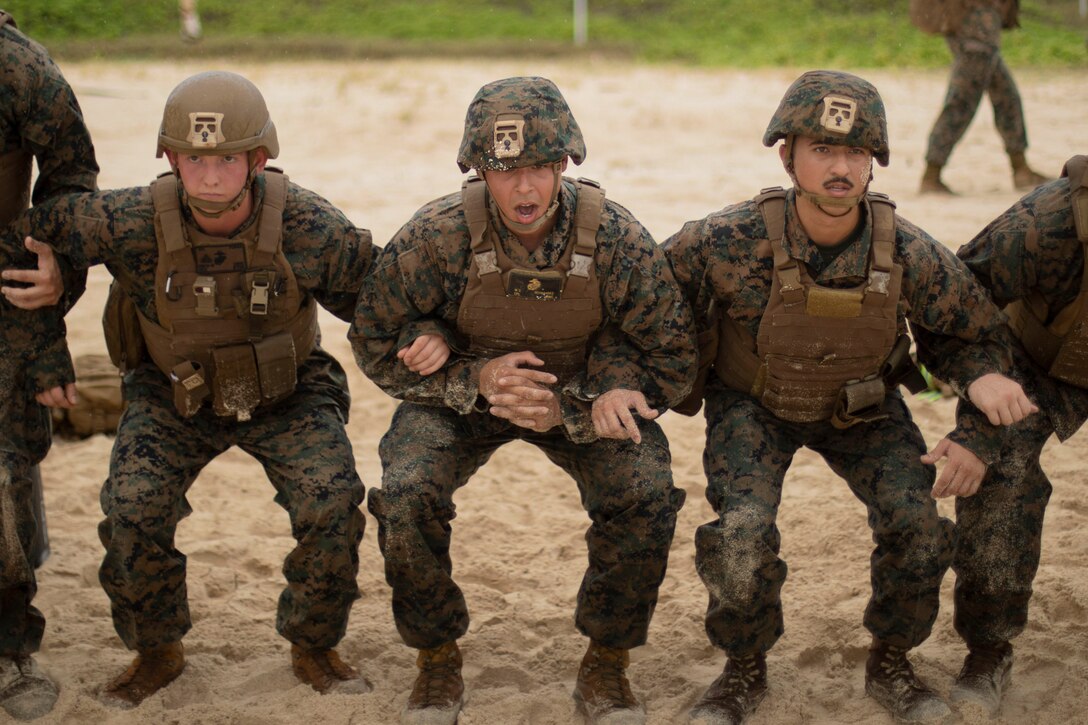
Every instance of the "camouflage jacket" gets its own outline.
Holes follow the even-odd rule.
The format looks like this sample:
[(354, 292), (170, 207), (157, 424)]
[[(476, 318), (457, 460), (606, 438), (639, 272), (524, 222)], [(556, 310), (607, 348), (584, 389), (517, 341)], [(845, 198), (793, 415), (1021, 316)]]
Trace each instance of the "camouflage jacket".
[[(99, 169), (90, 136), (74, 93), (44, 48), (7, 24), (0, 26), (0, 156), (22, 151), (34, 157), (38, 172), (30, 199), (36, 204), (61, 194), (94, 190)], [(0, 295), (0, 389), (17, 381), (25, 382), (29, 389), (14, 394), (28, 399), (36, 392), (74, 381), (74, 372), (63, 338), (63, 315), (79, 298), (85, 288), (86, 274), (59, 259), (65, 290), (59, 305), (40, 312), (24, 312), (13, 307)], [(24, 252), (20, 236), (13, 256), (0, 248), (0, 268), (36, 266), (36, 258)], [(0, 423), (7, 432), (11, 427), (8, 408), (0, 405)], [(16, 410), (24, 409), (15, 401), (9, 401)], [(35, 440), (33, 448), (48, 444)], [(14, 446), (21, 449), (23, 444), (15, 441)]]
[[(945, 359), (949, 383), (959, 392), (983, 374), (1009, 369), (1008, 335), (1001, 312), (990, 302), (983, 289), (955, 256), (918, 227), (897, 215), (894, 261), (903, 267), (902, 289), (897, 314), (900, 335), (909, 328), (931, 331), (931, 346), (919, 355), (928, 368), (937, 358)], [(769, 298), (774, 262), (762, 213), (753, 200), (726, 207), (700, 220), (689, 222), (663, 244), (685, 296), (693, 305), (697, 328), (704, 329), (712, 300), (720, 314), (727, 314), (756, 337)], [(872, 231), (871, 216), (867, 202), (862, 207), (864, 221), (855, 241), (831, 260), (826, 260), (817, 246), (809, 239), (797, 216), (795, 192), (791, 189), (787, 195), (784, 245), (789, 256), (806, 264), (814, 282), (830, 288), (854, 287), (866, 281)]]
[[(16, 252), (27, 232), (49, 243), (77, 269), (103, 263), (144, 315), (156, 322), (160, 321), (155, 308), (155, 276), (158, 254), (154, 225), (154, 208), (149, 187), (132, 188), (62, 196), (39, 205), (15, 222), (0, 239), (0, 254)], [(318, 195), (290, 182), (283, 220), (283, 251), (294, 272), (305, 301), (309, 295), (338, 318), (349, 321), (355, 310), (356, 294), (375, 257), (370, 231), (356, 228), (340, 211)], [(256, 221), (263, 196), (263, 177), (259, 177), (255, 191), (258, 203), (243, 229)]]
[[(1070, 200), (1069, 178), (1061, 178), (1045, 184), (1032, 191), (995, 219), (956, 253), (1001, 307), (1037, 291), (1053, 313), (1064, 308), (1076, 298), (1082, 285), (1084, 250), (1077, 237)], [(1060, 440), (1066, 440), (1076, 432), (1088, 416), (1088, 391), (1052, 378), (1031, 361), (1018, 340), (1013, 338), (1016, 351), (1017, 374), (1028, 394), (1040, 408), (1040, 415), (1048, 415)], [(977, 453), (989, 451), (1000, 445), (1001, 430), (984, 424), (980, 414), (970, 406), (961, 406), (955, 439)]]
[[(477, 409), (478, 374), (486, 360), (464, 353), (453, 334), (470, 264), (470, 239), (459, 192), (433, 201), (419, 210), (386, 245), (372, 275), (364, 283), (350, 337), (356, 360), (365, 373), (389, 394), (402, 399), (451, 408), (465, 415)], [(561, 390), (560, 403), (566, 435), (577, 443), (595, 439), (589, 412), (593, 400), (604, 392), (622, 387), (643, 392), (651, 406), (663, 408), (682, 400), (693, 384), (696, 356), (689, 311), (676, 286), (665, 259), (647, 230), (624, 208), (606, 198), (597, 240), (595, 261), (605, 319), (588, 352), (586, 367)], [(517, 264), (542, 270), (555, 264), (572, 238), (575, 186), (567, 179), (561, 186), (556, 228), (532, 255), (492, 216), (505, 251)], [(397, 351), (425, 332), (442, 334), (453, 349), (444, 369), (426, 378), (410, 371), (396, 358)]]

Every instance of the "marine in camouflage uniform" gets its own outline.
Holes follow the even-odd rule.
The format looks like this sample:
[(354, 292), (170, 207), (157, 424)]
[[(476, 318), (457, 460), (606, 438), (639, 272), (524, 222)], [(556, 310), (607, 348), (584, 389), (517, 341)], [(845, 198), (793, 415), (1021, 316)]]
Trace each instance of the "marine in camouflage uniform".
[[(946, 25), (942, 30), (953, 59), (950, 78), (943, 105), (929, 136), (925, 159), (927, 164), (920, 187), (921, 192), (952, 193), (939, 177), (954, 147), (962, 138), (978, 110), (984, 93), (988, 95), (993, 108), (995, 124), (1010, 160), (1015, 189), (1030, 189), (1047, 180), (1028, 166), (1025, 157), (1028, 142), (1021, 98), (1013, 77), (1000, 52), (1001, 30), (1018, 27), (1019, 0), (949, 0), (942, 4), (950, 9)], [(935, 4), (930, 0), (919, 0), (924, 4)]]
[[(729, 656), (724, 671), (692, 711), (693, 722), (741, 723), (766, 694), (766, 654), (785, 630), (780, 592), (787, 575), (776, 520), (784, 478), (797, 450), (804, 445), (820, 454), (865, 505), (875, 544), (871, 561), (872, 593), (862, 621), (874, 638), (867, 670), (867, 690), (898, 717), (927, 719), (947, 713), (949, 708), (914, 676), (905, 652), (927, 639), (938, 610), (939, 585), (952, 557), (952, 523), (940, 517), (930, 494), (935, 469), (919, 462), (926, 445), (892, 377), (877, 374), (904, 346), (908, 324), (933, 331), (935, 338), (969, 343), (958, 350), (956, 386), (966, 387), (978, 377), (1006, 369), (1008, 362), (999, 312), (955, 257), (920, 228), (893, 213), (886, 197), (866, 192), (874, 160), (886, 166), (888, 151), (884, 106), (875, 88), (862, 79), (842, 72), (814, 71), (802, 75), (787, 91), (763, 138), (767, 147), (784, 138), (779, 154), (794, 184), (790, 191), (773, 190), (686, 224), (663, 244), (680, 286), (691, 303), (700, 332), (701, 361), (714, 363), (705, 389), (707, 499), (719, 516), (696, 532), (696, 567), (710, 594), (705, 627), (711, 642)], [(842, 403), (866, 386), (876, 395), (856, 413)], [(835, 372), (855, 358), (865, 363), (854, 372)], [(879, 337), (887, 341), (874, 351), (868, 340)], [(778, 213), (763, 207), (777, 199)]]
[[(34, 571), (49, 553), (38, 463), (45, 457), (51, 442), (49, 411), (34, 399), (36, 390), (48, 390), (74, 381), (74, 373), (60, 334), (44, 334), (39, 315), (21, 312), (0, 295), (0, 511), (0, 670), (0, 704), (15, 718), (35, 717), (53, 708), (58, 688), (38, 670), (31, 656), (40, 646), (46, 620), (32, 603), (37, 587)], [(90, 136), (71, 88), (44, 48), (18, 31), (9, 15), (0, 11), (0, 229), (6, 226), (29, 205), (65, 193), (95, 190), (98, 169)], [(69, 308), (83, 292), (86, 274), (65, 264), (62, 269), (65, 291), (59, 309)], [(7, 269), (13, 261), (0, 252), (0, 269)], [(31, 169), (35, 160), (39, 171), (31, 193)]]
[[(1063, 442), (1073, 436), (1088, 416), (1088, 368), (1083, 358), (1065, 357), (1055, 367), (1050, 361), (1062, 339), (1068, 338), (1068, 349), (1075, 356), (1079, 339), (1083, 339), (1082, 301), (1088, 224), (1088, 156), (1071, 158), (1062, 177), (1037, 188), (992, 221), (957, 253), (998, 305), (1011, 310), (1015, 372), (1042, 412), (1005, 429), (992, 429), (971, 406), (960, 404), (957, 429), (948, 438), (965, 447), (990, 467), (975, 494), (956, 498), (957, 540), (953, 568), (956, 573), (954, 625), (970, 650), (951, 693), (952, 699), (977, 701), (995, 715), (1011, 679), (1012, 649), (1010, 641), (1023, 631), (1040, 558), (1043, 518), (1053, 486), (1039, 463), (1042, 449), (1053, 433)], [(1030, 308), (1042, 324), (1036, 330), (1024, 324)], [(1083, 228), (1077, 228), (1072, 197), (1078, 197)], [(1054, 338), (1038, 331), (1045, 325)]]
[[(126, 646), (140, 654), (130, 669), (106, 688), (103, 699), (116, 706), (132, 706), (176, 677), (184, 666), (181, 639), (191, 627), (186, 588), (186, 557), (174, 547), (177, 523), (191, 512), (185, 495), (205, 465), (233, 445), (259, 459), (276, 491), (276, 501), (288, 512), (296, 545), (283, 563), (287, 584), (279, 599), (276, 630), (291, 642), (295, 674), (318, 690), (366, 691), (366, 683), (333, 650), (345, 633), (350, 608), (357, 597), (358, 548), (366, 523), (359, 507), (365, 495), (345, 428), (350, 403), (345, 372), (319, 345), (315, 319), (310, 329), (313, 350), (296, 360), (297, 337), (286, 374), (297, 377), (293, 390), (228, 416), (198, 400), (188, 408), (177, 401), (177, 394), (198, 391), (196, 375), (177, 379), (180, 366), (165, 374), (148, 332), (167, 335), (168, 349), (204, 349), (232, 341), (210, 340), (193, 346), (193, 336), (237, 316), (259, 343), (271, 340), (254, 307), (259, 295), (256, 252), (245, 246), (259, 227), (257, 242), (280, 231), (279, 249), (290, 274), (281, 266), (263, 295), (270, 311), (297, 287), (300, 309), (309, 310), (315, 302), (346, 321), (353, 315), (358, 288), (375, 258), (370, 233), (357, 228), (325, 199), (263, 168), (279, 152), (276, 134), (261, 93), (247, 80), (232, 73), (210, 72), (191, 77), (177, 87), (166, 102), (158, 155), (167, 154), (176, 175), (161, 176), (152, 186), (64, 196), (35, 207), (2, 240), (7, 253), (14, 253), (26, 233), (48, 241), (79, 270), (104, 263), (138, 312), (152, 360), (144, 359), (126, 374), (123, 385), (128, 407), (120, 422), (101, 499), (104, 518), (98, 530), (106, 551), (99, 578), (110, 599), (115, 628)], [(170, 229), (180, 232), (186, 242), (179, 253), (198, 259), (198, 276), (190, 285), (172, 271), (163, 284), (162, 247)], [(215, 200), (203, 187), (187, 190), (184, 174), (214, 163), (222, 180), (231, 165), (243, 164), (237, 194), (224, 181), (217, 187), (234, 198)], [(173, 308), (163, 312), (177, 298), (183, 305), (190, 295), (228, 309), (186, 329)], [(253, 277), (252, 291), (240, 288), (208, 301), (201, 292), (233, 269)], [(216, 356), (214, 369), (203, 368), (207, 387), (227, 374), (227, 362)], [(281, 189), (279, 212), (264, 213), (274, 187)], [(157, 205), (173, 201), (173, 222)], [(219, 233), (201, 231), (232, 227), (235, 231)]]
[[(405, 714), (405, 722), (454, 723), (462, 702), (461, 655), (456, 642), (469, 628), (469, 613), (463, 593), (452, 577), (450, 550), (455, 493), (500, 445), (519, 439), (535, 445), (574, 479), (591, 523), (586, 535), (589, 563), (577, 597), (576, 628), (591, 640), (578, 677), (577, 700), (591, 722), (609, 715), (640, 723), (645, 716), (624, 675), (629, 649), (644, 644), (684, 493), (673, 486), (667, 440), (649, 408), (664, 409), (689, 393), (696, 356), (688, 311), (655, 240), (630, 212), (585, 184), (560, 176), (568, 158), (579, 164), (586, 154), (580, 131), (560, 91), (546, 78), (511, 78), (484, 85), (469, 106), (458, 162), (464, 172), (474, 167), (485, 180), (468, 180), (463, 191), (435, 200), (419, 210), (386, 245), (374, 272), (364, 283), (350, 337), (359, 367), (388, 393), (403, 400), (381, 442), (382, 488), (370, 491), (368, 505), (377, 520), (397, 628), (406, 644), (419, 650), (419, 674)], [(425, 379), (408, 373), (396, 358), (397, 349), (423, 330), (441, 332), (454, 352), (445, 368)], [(536, 382), (524, 382), (550, 410), (546, 421), (511, 411), (532, 408), (535, 401), (515, 402), (494, 392), (494, 378), (535, 375)], [(510, 209), (495, 184), (539, 176), (546, 198), (535, 198), (530, 214)], [(634, 392), (644, 400), (622, 432), (594, 422), (606, 400)], [(501, 274), (508, 286), (492, 295), (477, 294), (487, 278)], [(565, 321), (596, 309), (587, 326), (572, 332)], [(527, 369), (525, 349), (537, 354), (549, 373)], [(577, 264), (587, 238), (595, 248)], [(498, 376), (490, 372), (507, 361)], [(523, 325), (530, 334), (516, 337)], [(476, 243), (492, 245), (486, 253)]]

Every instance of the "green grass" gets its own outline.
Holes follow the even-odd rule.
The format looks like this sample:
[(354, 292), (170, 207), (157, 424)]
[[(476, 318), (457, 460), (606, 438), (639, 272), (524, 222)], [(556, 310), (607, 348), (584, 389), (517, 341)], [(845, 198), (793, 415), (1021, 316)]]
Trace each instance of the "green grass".
[[(589, 43), (585, 49), (572, 50), (572, 0), (198, 0), (206, 37), (199, 43), (183, 43), (178, 36), (177, 6), (173, 0), (3, 0), (3, 6), (17, 18), (21, 28), (48, 46), (55, 55), (66, 58), (105, 57), (230, 56), (267, 58), (306, 56), (329, 57), (381, 57), (419, 55), (488, 56), (517, 54), (554, 55), (577, 52), (647, 61), (735, 67), (795, 66), (882, 67), (940, 67), (950, 58), (941, 38), (918, 33), (907, 21), (907, 0), (590, 0)], [(1088, 66), (1087, 21), (1079, 17), (1076, 0), (1022, 0), (1021, 31), (1004, 34), (1003, 53), (1012, 66), (1079, 68)]]

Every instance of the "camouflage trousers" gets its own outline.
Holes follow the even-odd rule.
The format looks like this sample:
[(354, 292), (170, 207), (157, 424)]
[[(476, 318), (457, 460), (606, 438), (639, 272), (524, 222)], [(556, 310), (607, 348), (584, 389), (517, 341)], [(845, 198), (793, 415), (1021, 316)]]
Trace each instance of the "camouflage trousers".
[[(657, 423), (642, 422), (642, 444), (606, 439), (577, 445), (558, 432), (536, 433), (485, 413), (459, 414), (451, 410), (406, 402), (400, 405), (380, 446), (383, 477), (381, 490), (371, 489), (367, 504), (379, 523), (379, 544), (385, 560), (386, 580), (392, 588), (392, 605), (396, 626), (407, 646), (430, 649), (460, 637), (468, 630), (469, 616), (464, 594), (452, 578), (452, 564), (449, 552), (455, 508), (452, 496), (502, 444), (518, 439), (533, 444), (574, 479), (591, 522), (586, 534), (589, 562), (577, 596), (576, 628), (588, 637), (609, 647), (630, 648), (644, 643), (666, 567), (677, 515), (686, 494), (673, 486), (667, 440)], [(511, 485), (532, 486), (543, 495), (543, 482), (523, 481)]]
[(953, 58), (950, 79), (943, 105), (929, 136), (926, 157), (928, 163), (942, 166), (946, 164), (955, 145), (960, 141), (977, 112), (984, 93), (988, 95), (993, 108), (995, 125), (1008, 154), (1023, 153), (1028, 145), (1021, 97), (1014, 80), (1000, 53), (1001, 15), (992, 5), (974, 8), (966, 17), (957, 33), (945, 37)]
[(48, 409), (36, 402), (20, 370), (21, 359), (6, 350), (0, 364), (0, 655), (29, 654), (39, 650), (45, 623), (43, 614), (31, 604), (37, 589), (34, 570), (48, 558), (49, 550), (40, 476), (37, 465), (45, 456), (52, 440)]
[(864, 625), (874, 636), (896, 646), (913, 647), (927, 639), (938, 611), (939, 586), (952, 557), (952, 523), (940, 517), (930, 493), (936, 470), (919, 462), (926, 445), (900, 395), (890, 394), (884, 405), (889, 418), (841, 431), (828, 422), (792, 423), (779, 419), (749, 395), (730, 390), (715, 381), (708, 386), (706, 402), (707, 433), (704, 466), (708, 481), (706, 497), (719, 516), (696, 531), (696, 568), (710, 595), (705, 625), (710, 641), (733, 657), (768, 651), (785, 630), (780, 592), (787, 575), (787, 563), (779, 557), (781, 537), (776, 522), (784, 478), (797, 450), (804, 445), (821, 455), (835, 473), (844, 478), (855, 496), (866, 506), (875, 547), (871, 556), (871, 595), (863, 619)]
[(121, 419), (110, 462), (110, 473), (100, 495), (104, 517), (98, 532), (106, 551), (98, 576), (111, 601), (115, 630), (129, 649), (147, 648), (179, 640), (192, 627), (186, 593), (186, 556), (175, 548), (175, 531), (180, 520), (192, 512), (185, 495), (204, 466), (232, 446), (237, 446), (259, 460), (276, 492), (275, 501), (287, 511), (296, 545), (286, 558), (282, 569), (287, 583), (279, 598), (276, 628), (283, 637), (307, 649), (332, 648), (344, 635), (351, 606), (357, 597), (358, 550), (366, 522), (359, 507), (366, 493), (356, 471), (352, 448), (344, 427), (345, 411), (321, 386), (302, 384), (285, 400), (256, 411), (247, 423), (218, 417), (206, 409), (187, 419), (177, 415), (165, 376), (146, 364), (127, 376), (124, 390), (130, 405)]
[(1088, 417), (1088, 391), (1056, 380), (1031, 360), (1021, 343), (1012, 345), (1015, 360), (1014, 375), (1041, 410), (1005, 430), (999, 461), (990, 466), (985, 479), (975, 496), (957, 499), (956, 550), (953, 567), (956, 574), (954, 626), (969, 646), (1007, 642), (1021, 633), (1026, 625), (1033, 581), (1039, 566), (1044, 515), (1053, 488), (1040, 463), (1041, 452), (1053, 433), (1063, 441), (1075, 434)]

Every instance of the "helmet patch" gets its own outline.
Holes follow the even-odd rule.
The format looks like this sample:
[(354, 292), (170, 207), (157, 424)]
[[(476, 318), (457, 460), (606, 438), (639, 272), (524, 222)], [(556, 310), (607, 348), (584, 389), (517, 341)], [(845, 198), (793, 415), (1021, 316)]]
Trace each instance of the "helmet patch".
[(853, 127), (856, 116), (857, 105), (855, 101), (847, 97), (835, 95), (828, 95), (823, 98), (824, 109), (820, 121), (821, 126), (829, 132), (844, 135), (848, 134)]
[(187, 140), (194, 148), (214, 148), (226, 140), (222, 132), (223, 113), (203, 112), (189, 113), (190, 123), (190, 130)]
[(499, 159), (510, 158), (516, 158), (521, 155), (524, 136), (524, 117), (517, 114), (500, 114), (496, 120), (494, 126), (494, 156)]

